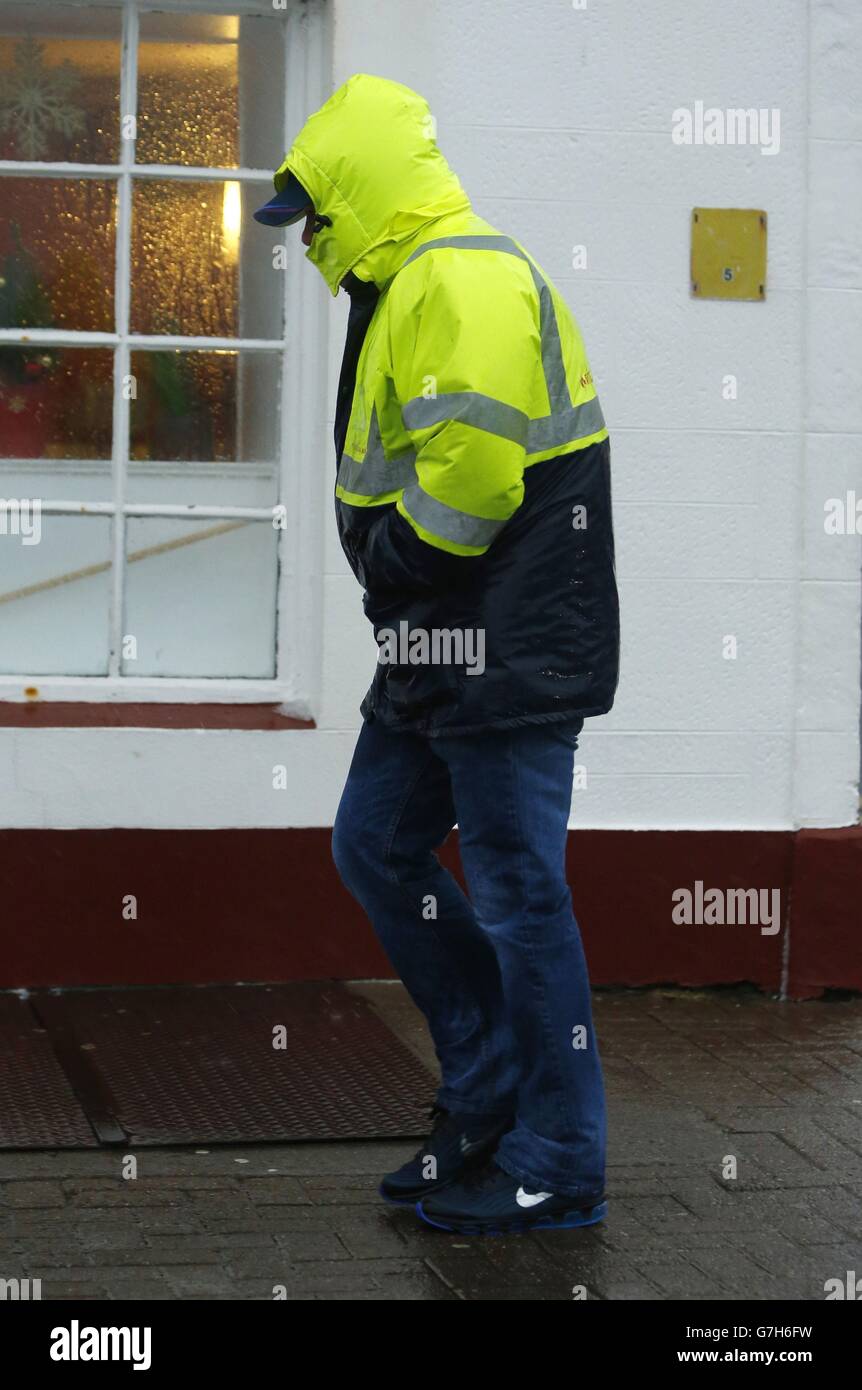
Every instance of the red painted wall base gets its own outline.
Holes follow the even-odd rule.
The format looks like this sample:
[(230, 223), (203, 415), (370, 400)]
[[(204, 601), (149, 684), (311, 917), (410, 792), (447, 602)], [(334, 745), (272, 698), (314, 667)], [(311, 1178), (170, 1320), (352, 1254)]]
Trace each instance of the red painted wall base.
[[(0, 888), (4, 912), (0, 944), (0, 988), (383, 977), (393, 974), (364, 915), (341, 886), (331, 861), (329, 829), (114, 831), (0, 831)], [(862, 827), (823, 831), (779, 832), (723, 831), (576, 831), (569, 836), (569, 878), (595, 985), (673, 983), (694, 986), (749, 981), (769, 991), (779, 991), (784, 969), (790, 997), (814, 997), (828, 988), (862, 989)], [(758, 925), (676, 925), (672, 919), (674, 890), (708, 888), (778, 889), (781, 894), (781, 931), (764, 936)], [(457, 868), (456, 836), (443, 851), (444, 861)], [(137, 918), (124, 918), (124, 900), (136, 898)]]

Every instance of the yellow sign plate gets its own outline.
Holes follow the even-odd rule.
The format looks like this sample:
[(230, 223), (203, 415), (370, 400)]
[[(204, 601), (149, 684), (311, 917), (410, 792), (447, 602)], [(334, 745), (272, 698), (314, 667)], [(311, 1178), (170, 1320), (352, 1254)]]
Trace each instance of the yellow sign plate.
[(765, 211), (753, 209), (713, 208), (694, 208), (692, 215), (691, 256), (691, 290), (694, 297), (717, 299), (761, 300), (765, 298), (766, 280), (767, 219)]

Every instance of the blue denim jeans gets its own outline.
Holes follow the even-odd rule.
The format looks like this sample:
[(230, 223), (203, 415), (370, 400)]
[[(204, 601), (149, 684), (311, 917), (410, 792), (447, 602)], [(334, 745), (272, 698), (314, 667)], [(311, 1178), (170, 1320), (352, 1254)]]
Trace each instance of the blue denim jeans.
[[(603, 1191), (606, 1129), (602, 1072), (593, 1025), (587, 969), (564, 866), (575, 749), (582, 720), (461, 736), (424, 737), (367, 723), (362, 728), (334, 827), (333, 854), (342, 880), (369, 916), (381, 944), (428, 1023), (443, 1075), (437, 1102), (451, 1111), (515, 1117), (514, 1128), (502, 1138), (495, 1158), (501, 1167), (530, 1186), (570, 1196), (592, 1196)], [(434, 853), (457, 822), (469, 900)]]

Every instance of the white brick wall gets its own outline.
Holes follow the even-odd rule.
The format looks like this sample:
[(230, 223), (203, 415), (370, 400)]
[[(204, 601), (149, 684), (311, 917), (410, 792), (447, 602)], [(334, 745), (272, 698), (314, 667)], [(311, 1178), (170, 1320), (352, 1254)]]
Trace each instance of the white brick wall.
[(858, 791), (857, 767), (859, 656), (860, 537), (825, 536), (819, 523), (825, 498), (845, 496), (850, 487), (862, 498), (862, 102), (859, 97), (862, 68), (862, 7), (850, 0), (812, 0), (810, 29), (805, 297), (802, 547), (798, 604), (796, 710), (793, 812), (800, 824), (821, 825), (841, 824), (853, 820)]
[[(363, 69), (406, 82), (429, 96), (443, 147), (483, 216), (524, 241), (566, 294), (583, 328), (612, 438), (618, 558), (624, 625), (623, 671), (617, 706), (608, 718), (591, 721), (580, 750), (589, 785), (574, 798), (576, 824), (613, 827), (780, 827), (847, 824), (856, 819), (859, 762), (860, 652), (860, 540), (823, 533), (823, 503), (862, 483), (862, 7), (858, 0), (660, 0), (588, 0), (585, 11), (560, 0), (332, 0), (333, 86)], [(356, 586), (339, 551), (331, 515), (332, 455), (321, 461), (320, 494), (327, 516), (322, 693), (316, 733), (4, 732), (7, 823), (27, 825), (308, 825), (332, 821), (376, 653)], [(769, 215), (768, 297), (763, 305), (694, 301), (688, 290), (689, 222), (693, 205), (763, 207)], [(781, 109), (781, 149), (774, 157), (746, 147), (679, 147), (671, 141), (671, 113), (700, 99), (708, 106)], [(330, 304), (330, 415), (346, 314), (344, 296)], [(274, 762), (292, 770), (287, 792), (270, 790)], [(722, 400), (722, 376), (738, 376), (739, 400)], [(589, 268), (572, 270), (571, 247), (583, 243)], [(737, 661), (722, 660), (722, 637), (738, 638)]]
[[(862, 105), (855, 96), (862, 67), (862, 8), (853, 0), (811, 0), (793, 0), (753, 7), (745, 0), (664, 0), (660, 7), (631, 0), (589, 0), (584, 11), (558, 0), (532, 4), (445, 0), (413, 6), (379, 0), (373, 5), (336, 4), (335, 84), (359, 69), (403, 80), (429, 96), (441, 145), (483, 216), (524, 241), (567, 296), (583, 328), (612, 437), (616, 529), (624, 634), (622, 679), (614, 712), (589, 724), (580, 749), (589, 787), (575, 796), (575, 823), (608, 826), (779, 826), (847, 823), (856, 819), (860, 690), (860, 539), (824, 535), (823, 502), (855, 485), (862, 498), (862, 226)], [(769, 216), (768, 296), (764, 305), (692, 300), (688, 285), (690, 212), (695, 205), (763, 207)], [(328, 611), (332, 624), (323, 713), (327, 723), (352, 726), (373, 660), (349, 578), (330, 533)], [(701, 99), (707, 106), (780, 108), (781, 145), (775, 156), (744, 146), (680, 147), (671, 141), (671, 112)], [(335, 371), (343, 309), (334, 306), (332, 342)], [(738, 660), (722, 659), (723, 635), (738, 637)], [(572, 271), (572, 246), (587, 247), (588, 269)], [(738, 400), (723, 400), (722, 377), (738, 376)]]

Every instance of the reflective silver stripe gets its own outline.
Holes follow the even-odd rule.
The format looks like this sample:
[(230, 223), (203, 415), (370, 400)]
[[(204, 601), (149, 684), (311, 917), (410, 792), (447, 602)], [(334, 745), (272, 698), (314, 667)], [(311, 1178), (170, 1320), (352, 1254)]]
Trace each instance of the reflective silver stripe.
[(372, 466), (368, 468), (369, 459), (358, 461), (347, 455), (343, 455), (337, 478), (338, 485), (346, 492), (363, 497), (374, 497), (397, 491), (416, 480), (415, 453), (409, 453), (392, 460), (372, 460)]
[(337, 480), (338, 484), (343, 490), (358, 496), (370, 497), (395, 491), (415, 481), (415, 451), (406, 452), (391, 460), (386, 459), (382, 444), (375, 405), (372, 409), (367, 446), (364, 459), (358, 461), (346, 453), (342, 454)]
[(506, 523), (501, 520), (490, 520), (474, 516), (451, 507), (435, 499), (416, 485), (405, 490), (402, 501), (410, 517), (421, 526), (436, 536), (457, 544), (478, 548), (487, 547)]
[(440, 248), (459, 248), (497, 251), (512, 255), (526, 262), (529, 267), (539, 300), (543, 368), (552, 413), (571, 408), (572, 402), (566, 375), (560, 336), (551, 289), (531, 260), (510, 237), (478, 235), (435, 239), (425, 243), (409, 256), (403, 264), (407, 265), (428, 251)]
[(578, 406), (569, 408), (546, 417), (530, 421), (528, 427), (526, 453), (530, 455), (597, 433), (606, 427), (598, 398), (594, 397)]
[(571, 407), (572, 403), (564, 366), (562, 347), (556, 315), (550, 288), (531, 262), (530, 267), (540, 302), (542, 357), (543, 367), (549, 399), (551, 413)]
[(403, 264), (406, 266), (430, 250), (449, 247), (484, 250), (494, 250), (511, 254), (521, 259), (528, 260), (525, 254), (511, 238), (505, 236), (485, 235), (475, 235), (434, 239), (424, 243), (413, 252)]
[(435, 399), (415, 398), (403, 408), (402, 417), (406, 428), (413, 430), (450, 420), (459, 420), (522, 445), (530, 455), (597, 433), (606, 426), (597, 396), (575, 407), (571, 405), (548, 416), (531, 420), (515, 408), (478, 393), (443, 393)]
[(438, 423), (456, 420), (524, 446), (527, 438), (528, 418), (525, 413), (512, 406), (482, 393), (465, 391), (444, 393), (434, 398), (417, 397), (408, 402), (402, 409), (402, 419), (407, 430), (421, 429)]

